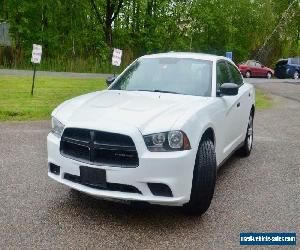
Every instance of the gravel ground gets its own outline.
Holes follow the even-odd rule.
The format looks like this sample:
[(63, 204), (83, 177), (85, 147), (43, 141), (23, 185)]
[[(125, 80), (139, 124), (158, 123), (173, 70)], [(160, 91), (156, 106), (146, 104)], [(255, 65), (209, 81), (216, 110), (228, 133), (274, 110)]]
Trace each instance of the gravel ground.
[(300, 103), (293, 98), (300, 98), (300, 86), (293, 84), (283, 84), (277, 83), (257, 86), (275, 94), (292, 94), (293, 99), (275, 97), (276, 103), (274, 108), (267, 110), (257, 110), (255, 121), (255, 143), (251, 156), (247, 158), (232, 157), (219, 171), (215, 195), (210, 208), (202, 217), (186, 217), (178, 209), (155, 206), (129, 206), (111, 202), (98, 200), (76, 192), (47, 178), (46, 147), (46, 137), (50, 127), (50, 121), (13, 123), (0, 123), (0, 242), (0, 249), (28, 249), (32, 248), (45, 249), (69, 248), (80, 249), (112, 248), (117, 249), (163, 249), (167, 248), (178, 249), (239, 249), (239, 232), (281, 232), (296, 231), (299, 237), (300, 221), (299, 217), (300, 207)]

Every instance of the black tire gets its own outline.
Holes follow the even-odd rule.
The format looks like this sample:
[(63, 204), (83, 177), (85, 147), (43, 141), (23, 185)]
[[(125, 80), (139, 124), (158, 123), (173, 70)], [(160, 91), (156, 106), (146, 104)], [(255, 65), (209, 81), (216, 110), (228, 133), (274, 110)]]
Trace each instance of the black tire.
[(253, 126), (254, 114), (252, 111), (249, 117), (249, 120), (246, 134), (244, 142), (242, 147), (238, 150), (238, 154), (243, 157), (248, 157), (251, 153), (251, 152), (253, 145)]
[(275, 76), (279, 79), (285, 79), (287, 77), (280, 75)]
[(246, 79), (247, 78), (251, 78), (252, 75), (250, 71), (247, 71), (245, 74)]
[(195, 164), (193, 173), (192, 188), (189, 202), (183, 206), (184, 212), (191, 215), (200, 215), (206, 212), (210, 205), (213, 197), (216, 179), (216, 169), (217, 171), (216, 162), (215, 148), (212, 141), (208, 139), (205, 139), (201, 141), (198, 151)]

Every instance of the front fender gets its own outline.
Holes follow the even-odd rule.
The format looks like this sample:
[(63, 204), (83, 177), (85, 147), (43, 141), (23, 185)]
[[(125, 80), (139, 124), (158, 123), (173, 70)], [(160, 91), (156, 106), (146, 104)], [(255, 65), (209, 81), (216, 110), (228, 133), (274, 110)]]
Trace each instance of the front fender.
[(203, 135), (208, 128), (210, 128), (213, 130), (215, 139), (214, 142), (216, 150), (217, 162), (222, 156), (222, 151), (221, 147), (222, 143), (222, 139), (224, 135), (222, 130), (223, 118), (222, 112), (222, 108), (220, 108), (221, 102), (216, 101), (216, 97), (204, 107), (197, 109), (195, 107), (188, 110), (183, 117), (176, 122), (172, 128), (172, 130), (181, 130), (185, 132), (188, 137), (190, 141), (191, 147), (194, 153), (195, 159), (198, 149), (199, 145)]

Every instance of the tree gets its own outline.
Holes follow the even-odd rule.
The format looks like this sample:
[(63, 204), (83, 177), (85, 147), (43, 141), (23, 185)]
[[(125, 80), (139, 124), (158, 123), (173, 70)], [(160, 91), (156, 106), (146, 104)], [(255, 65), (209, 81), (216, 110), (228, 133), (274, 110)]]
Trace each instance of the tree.
[(108, 46), (112, 48), (113, 42), (112, 25), (115, 20), (117, 17), (121, 9), (123, 4), (123, 0), (106, 0), (105, 3), (104, 7), (105, 11), (105, 17), (103, 20), (101, 13), (101, 8), (100, 10), (98, 5), (97, 7), (96, 0), (90, 0), (92, 7), (95, 12), (97, 18), (100, 25), (102, 25), (105, 35), (105, 39)]
[[(110, 70), (111, 50), (113, 46), (123, 49), (123, 67), (138, 57), (145, 54), (170, 51), (193, 51), (224, 55), (226, 51), (233, 51), (235, 62), (253, 58), (261, 59), (267, 66), (282, 57), (300, 55), (300, 3), (296, 0), (185, 0), (49, 0), (22, 0), (0, 0), (0, 18), (9, 20), (10, 32), (13, 43), (12, 50), (16, 67), (30, 67), (30, 57), (33, 43), (39, 43), (43, 45), (43, 56), (41, 68), (53, 70), (100, 71), (104, 72)], [(291, 3), (293, 3), (286, 16), (282, 19), (282, 15)], [(4, 55), (0, 46), (0, 57)], [(1, 57), (0, 62), (6, 62)], [(271, 35), (271, 39), (266, 39)]]

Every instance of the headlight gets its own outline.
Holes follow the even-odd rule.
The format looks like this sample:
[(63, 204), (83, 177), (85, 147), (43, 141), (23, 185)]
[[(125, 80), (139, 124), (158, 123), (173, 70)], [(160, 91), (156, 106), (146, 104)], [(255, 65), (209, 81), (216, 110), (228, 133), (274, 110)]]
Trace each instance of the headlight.
[(64, 129), (64, 125), (59, 121), (56, 118), (52, 117), (52, 130), (51, 132), (56, 135), (56, 136), (60, 138), (62, 135)]
[(183, 131), (168, 131), (170, 132), (165, 132), (147, 135), (143, 137), (146, 145), (149, 150), (150, 151), (155, 152), (159, 152), (178, 151), (187, 150), (191, 149), (190, 143), (187, 136), (186, 135)]

